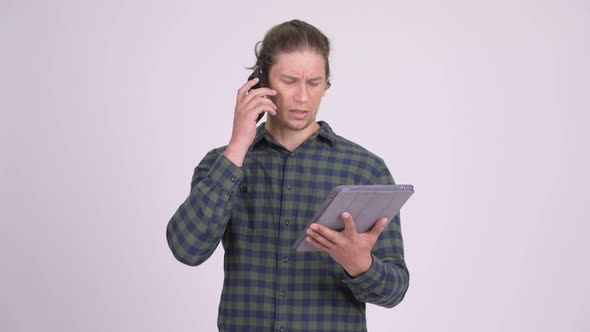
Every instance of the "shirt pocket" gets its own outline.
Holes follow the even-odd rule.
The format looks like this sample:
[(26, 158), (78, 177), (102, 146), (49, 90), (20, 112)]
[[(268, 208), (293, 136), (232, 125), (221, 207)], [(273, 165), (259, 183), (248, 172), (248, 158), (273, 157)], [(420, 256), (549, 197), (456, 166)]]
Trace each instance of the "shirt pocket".
[(232, 232), (244, 234), (256, 234), (268, 227), (273, 215), (273, 201), (271, 197), (270, 187), (263, 185), (246, 185), (242, 184), (236, 194), (231, 216), (230, 229)]

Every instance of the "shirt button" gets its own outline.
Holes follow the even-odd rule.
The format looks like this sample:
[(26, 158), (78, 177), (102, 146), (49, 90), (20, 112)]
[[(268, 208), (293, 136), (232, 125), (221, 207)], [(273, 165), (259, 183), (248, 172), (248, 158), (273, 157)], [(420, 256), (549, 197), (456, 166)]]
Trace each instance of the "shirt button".
[(286, 291), (282, 290), (284, 291), (281, 291), (280, 295), (282, 296), (280, 297), (286, 297), (287, 293), (286, 295)]
[(237, 177), (233, 176), (232, 175), (231, 180), (232, 182), (236, 182), (238, 180)]
[(288, 226), (290, 223), (290, 222), (287, 218), (285, 221), (284, 219), (284, 224)]
[(292, 185), (288, 185), (287, 188), (288, 190), (292, 190), (293, 188), (293, 186)]
[(285, 256), (285, 257), (282, 258), (282, 262), (285, 263), (287, 263), (289, 260), (289, 258)]
[(286, 332), (286, 329), (284, 327), (280, 327), (279, 331), (282, 332)]
[(291, 153), (289, 156), (289, 158), (294, 159), (295, 157), (295, 153)]

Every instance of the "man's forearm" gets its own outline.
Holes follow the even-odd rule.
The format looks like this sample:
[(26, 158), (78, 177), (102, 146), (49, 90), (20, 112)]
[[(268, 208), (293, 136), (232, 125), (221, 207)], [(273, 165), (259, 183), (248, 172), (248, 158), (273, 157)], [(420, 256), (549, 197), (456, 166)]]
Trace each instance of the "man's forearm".
[[(204, 262), (214, 251), (223, 235), (230, 214), (224, 209), (229, 198), (227, 193), (223, 193), (218, 186), (200, 183), (179, 208), (169, 222), (167, 229), (167, 240), (170, 248), (177, 259), (181, 262), (188, 265), (196, 266)], [(204, 202), (212, 203), (207, 197), (215, 196), (219, 197), (211, 206)]]
[(239, 183), (242, 175), (240, 170), (226, 158), (222, 156), (217, 157), (210, 152), (196, 169), (191, 193), (175, 213), (169, 222), (167, 228), (167, 240), (170, 248), (176, 258), (183, 263), (193, 266), (199, 265), (209, 258), (216, 248), (224, 233), (231, 214), (231, 198)]
[(357, 277), (349, 280), (345, 280), (357, 300), (386, 307), (392, 307), (398, 304), (404, 297), (409, 285), (409, 273), (405, 263), (404, 257), (403, 240), (401, 235), (400, 218), (398, 214), (388, 225), (381, 235), (372, 252), (372, 264), (368, 271)]
[(345, 281), (348, 285), (357, 300), (363, 302), (390, 308), (400, 303), (404, 297), (409, 285), (409, 274), (405, 265), (391, 262), (386, 262), (374, 257), (372, 266), (367, 272), (356, 278)]

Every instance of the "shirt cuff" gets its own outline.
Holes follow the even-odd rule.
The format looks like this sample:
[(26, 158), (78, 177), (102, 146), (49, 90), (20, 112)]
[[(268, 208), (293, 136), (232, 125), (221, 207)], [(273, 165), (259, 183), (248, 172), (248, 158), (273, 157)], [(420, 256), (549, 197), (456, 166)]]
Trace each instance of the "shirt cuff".
[(220, 154), (213, 165), (210, 169), (208, 173), (208, 177), (222, 188), (222, 190), (229, 192), (235, 192), (237, 189), (243, 177), (243, 170), (237, 166), (232, 162), (224, 155)]
[(348, 285), (353, 292), (373, 289), (381, 287), (383, 282), (383, 277), (385, 270), (384, 263), (376, 257), (377, 256), (372, 255), (372, 264), (370, 268), (366, 272), (359, 276), (354, 278), (350, 277), (342, 281)]

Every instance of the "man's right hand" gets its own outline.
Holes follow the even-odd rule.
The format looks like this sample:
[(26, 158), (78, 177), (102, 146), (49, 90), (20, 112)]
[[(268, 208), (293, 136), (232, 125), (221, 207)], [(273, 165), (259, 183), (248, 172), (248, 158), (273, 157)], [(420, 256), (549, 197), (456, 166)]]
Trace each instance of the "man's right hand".
[(233, 123), (232, 135), (229, 143), (225, 150), (224, 155), (231, 161), (239, 167), (241, 167), (247, 152), (255, 137), (256, 133), (256, 120), (259, 114), (266, 111), (272, 115), (276, 115), (276, 106), (267, 96), (273, 96), (278, 93), (274, 90), (265, 87), (249, 90), (260, 80), (256, 78), (249, 81), (238, 90)]

